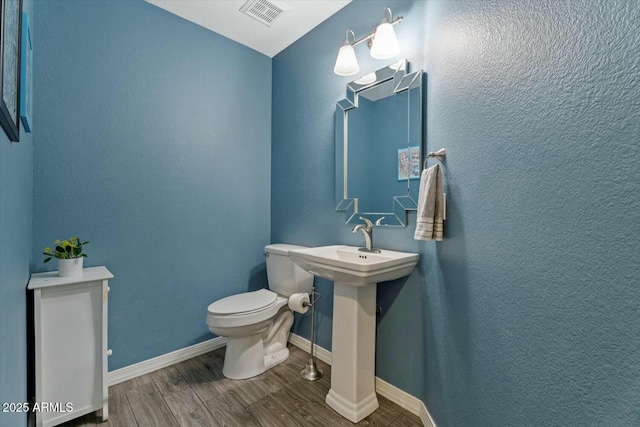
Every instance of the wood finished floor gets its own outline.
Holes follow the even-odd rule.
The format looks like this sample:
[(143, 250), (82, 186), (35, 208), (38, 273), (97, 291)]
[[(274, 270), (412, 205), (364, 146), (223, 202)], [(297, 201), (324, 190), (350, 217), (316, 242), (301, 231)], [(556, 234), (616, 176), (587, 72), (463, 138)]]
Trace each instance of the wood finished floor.
[(109, 388), (109, 419), (104, 424), (97, 421), (94, 413), (63, 424), (68, 427), (87, 426), (150, 427), (176, 426), (231, 427), (294, 427), (306, 426), (331, 427), (335, 426), (422, 427), (421, 419), (378, 395), (380, 406), (373, 414), (356, 424), (347, 421), (327, 406), (324, 400), (330, 386), (330, 366), (318, 360), (318, 365), (326, 375), (320, 380), (313, 382), (303, 380), (299, 373), (308, 359), (308, 354), (290, 344), (290, 356), (288, 360), (257, 377), (245, 380), (230, 380), (221, 375), (225, 348), (217, 350)]

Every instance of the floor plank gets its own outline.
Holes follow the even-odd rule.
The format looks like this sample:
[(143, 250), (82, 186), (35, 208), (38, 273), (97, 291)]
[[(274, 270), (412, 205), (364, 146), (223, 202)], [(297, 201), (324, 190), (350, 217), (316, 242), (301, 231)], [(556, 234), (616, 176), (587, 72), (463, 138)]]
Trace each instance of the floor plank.
[(200, 358), (194, 358), (182, 362), (176, 365), (178, 370), (189, 385), (203, 402), (216, 397), (219, 393), (215, 386), (216, 378), (212, 372), (202, 362)]
[(137, 423), (127, 397), (125, 385), (122, 383), (109, 387), (109, 415), (106, 426), (111, 427), (137, 427)]
[(180, 390), (170, 395), (166, 395), (164, 399), (180, 426), (209, 427), (220, 427), (221, 425), (214, 417), (198, 397), (192, 389)]
[(399, 406), (394, 404), (384, 397), (378, 396), (379, 408), (360, 422), (356, 424), (357, 426), (378, 427), (388, 427), (401, 415), (403, 410)]
[(153, 382), (152, 377), (149, 375), (142, 375), (144, 376), (137, 377), (127, 381), (121, 383), (126, 390), (138, 389), (139, 388), (143, 387), (148, 384)]
[(273, 401), (279, 405), (288, 413), (289, 413), (313, 401), (303, 394), (298, 392), (292, 388), (286, 387), (273, 393), (269, 396)]
[(237, 394), (233, 391), (229, 391), (204, 403), (209, 410), (224, 427), (260, 427), (255, 419), (245, 408), (240, 401)]
[(354, 424), (347, 420), (334, 411), (327, 405), (322, 405), (315, 402), (312, 402), (291, 412), (291, 416), (295, 418), (297, 421), (306, 426), (321, 427), (339, 427), (352, 427)]
[(151, 378), (158, 388), (161, 393), (166, 396), (167, 395), (190, 388), (189, 385), (176, 366), (169, 366), (169, 367), (156, 371), (150, 374)]
[(126, 392), (127, 397), (132, 409), (137, 424), (141, 427), (160, 427), (179, 426), (155, 384), (152, 381), (144, 386)]
[(315, 381), (308, 381), (303, 379), (300, 375), (300, 370), (294, 365), (285, 365), (285, 371), (280, 373), (280, 374), (291, 378), (293, 386), (299, 389), (303, 393), (311, 399), (321, 402), (324, 402), (330, 388), (330, 369), (323, 369), (324, 376), (320, 379)]
[(263, 427), (300, 427), (303, 425), (297, 421), (280, 405), (276, 401), (270, 397), (268, 397), (259, 401), (247, 408), (248, 410), (259, 423)]
[(423, 427), (420, 417), (407, 412), (400, 415), (389, 427)]
[[(230, 390), (234, 389), (237, 385), (235, 380), (228, 379), (222, 374), (224, 358), (224, 349), (225, 348), (199, 356), (198, 360), (213, 376), (214, 380), (210, 384), (211, 387), (215, 388), (216, 395), (223, 394)], [(222, 355), (219, 354), (220, 350), (222, 350)]]

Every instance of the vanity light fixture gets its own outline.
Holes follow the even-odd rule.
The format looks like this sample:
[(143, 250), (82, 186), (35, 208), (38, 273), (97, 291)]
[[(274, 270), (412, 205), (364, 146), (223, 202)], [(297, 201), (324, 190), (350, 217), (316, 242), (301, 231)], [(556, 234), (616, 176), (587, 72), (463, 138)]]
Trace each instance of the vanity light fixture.
[(356, 45), (349, 42), (349, 34), (351, 34), (355, 42), (355, 33), (350, 29), (346, 31), (344, 44), (339, 50), (338, 56), (334, 68), (334, 73), (341, 76), (348, 76), (353, 75), (359, 72), (359, 67), (353, 46)]
[[(388, 5), (384, 13), (384, 17), (381, 23), (368, 35), (356, 41), (354, 32), (350, 29), (346, 31), (345, 41), (342, 47), (340, 48), (334, 69), (334, 73), (341, 76), (350, 76), (358, 73), (359, 68), (353, 47), (363, 42), (367, 41), (371, 51), (371, 56), (376, 59), (388, 59), (396, 56), (399, 52), (399, 47), (393, 26), (401, 22), (403, 18), (402, 16), (393, 19), (392, 11)], [(349, 42), (349, 34), (351, 34), (354, 42)]]

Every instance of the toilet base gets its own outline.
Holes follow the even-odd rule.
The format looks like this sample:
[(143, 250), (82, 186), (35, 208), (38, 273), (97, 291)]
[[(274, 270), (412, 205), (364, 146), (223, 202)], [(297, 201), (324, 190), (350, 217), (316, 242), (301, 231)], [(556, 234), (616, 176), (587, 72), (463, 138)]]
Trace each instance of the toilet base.
[(263, 342), (261, 333), (253, 336), (238, 338), (229, 338), (224, 359), (222, 372), (225, 377), (231, 379), (246, 379), (254, 377), (279, 364), (287, 360), (289, 356), (289, 349), (285, 348), (273, 354), (265, 356), (263, 349)]
[(229, 338), (227, 343), (222, 372), (225, 377), (232, 379), (244, 379), (253, 377), (263, 373), (266, 369), (264, 361), (262, 334), (261, 333), (243, 337)]
[(265, 371), (287, 360), (289, 356), (289, 350), (290, 349), (286, 348), (274, 354), (270, 355), (264, 357), (265, 363)]
[(286, 345), (289, 332), (293, 322), (293, 314), (285, 307), (270, 324), (267, 330), (259, 324), (254, 326), (256, 333), (241, 337), (228, 337), (222, 372), (225, 377), (232, 379), (247, 379), (258, 375), (288, 359), (289, 351)]

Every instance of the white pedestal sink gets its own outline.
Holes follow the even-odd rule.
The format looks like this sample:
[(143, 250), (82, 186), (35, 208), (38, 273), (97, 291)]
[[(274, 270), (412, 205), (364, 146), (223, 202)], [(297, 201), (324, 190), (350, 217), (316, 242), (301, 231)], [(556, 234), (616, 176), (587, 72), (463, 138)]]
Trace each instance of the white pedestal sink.
[(375, 390), (375, 361), (376, 293), (377, 283), (410, 275), (419, 260), (419, 254), (383, 250), (379, 253), (360, 252), (356, 247), (340, 245), (313, 248), (292, 250), (289, 253), (291, 259), (302, 268), (317, 276), (334, 281), (334, 297), (333, 314), (331, 388), (326, 398), (326, 403), (343, 416), (355, 424), (379, 408)]

